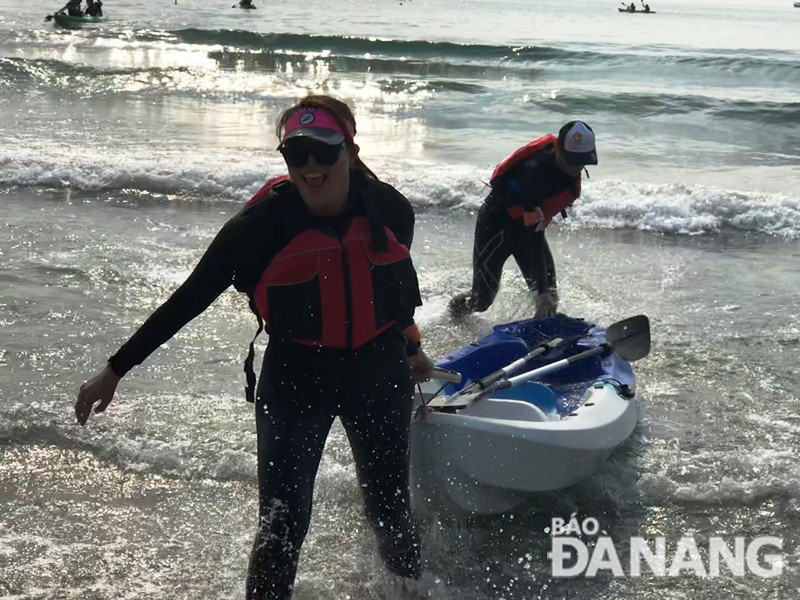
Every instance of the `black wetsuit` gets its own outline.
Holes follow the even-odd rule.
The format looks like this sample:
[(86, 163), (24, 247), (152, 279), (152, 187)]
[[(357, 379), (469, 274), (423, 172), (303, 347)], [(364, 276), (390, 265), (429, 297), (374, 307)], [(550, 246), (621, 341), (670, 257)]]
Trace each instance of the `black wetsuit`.
[(515, 206), (529, 212), (539, 207), (546, 198), (576, 186), (577, 181), (559, 169), (555, 163), (555, 155), (553, 149), (547, 149), (517, 164), (493, 183), (493, 188), (479, 211), (476, 224), (473, 252), (473, 280), (471, 292), (455, 297), (451, 307), (457, 312), (485, 311), (492, 305), (498, 291), (504, 265), (508, 258), (513, 255), (531, 292), (555, 292), (557, 288), (555, 264), (543, 231), (537, 232), (535, 227), (525, 227), (521, 218), (513, 218), (509, 213), (509, 208)]
[(79, 17), (84, 15), (84, 14), (81, 8), (81, 0), (71, 0), (66, 6), (67, 12), (69, 16), (77, 16)]
[[(396, 325), (357, 349), (316, 348), (271, 336), (264, 359), (256, 396), (260, 520), (247, 578), (247, 599), (289, 599), (295, 576), (300, 550), (310, 522), (313, 484), (327, 435), (335, 417), (339, 416), (349, 439), (365, 501), (367, 517), (376, 534), (381, 554), (389, 570), (407, 577), (420, 576), (419, 544), (410, 512), (408, 482), (408, 439), (413, 392), (405, 340), (399, 331), (413, 323), (414, 308), (421, 303), (415, 275), (392, 288)], [(245, 208), (224, 226), (188, 279), (108, 362), (120, 376), (142, 361), (233, 283), (240, 291), (252, 290), (271, 259), (299, 230), (318, 229), (341, 236), (354, 215), (370, 214), (365, 205), (372, 201), (384, 225), (393, 232), (399, 242), (409, 248), (413, 237), (414, 215), (408, 200), (390, 186), (370, 180), (359, 171), (351, 171), (350, 209), (344, 215), (322, 219), (311, 217), (294, 188)]]
[(85, 13), (86, 16), (95, 17), (103, 17), (102, 7), (102, 3), (100, 0), (96, 0), (87, 6)]

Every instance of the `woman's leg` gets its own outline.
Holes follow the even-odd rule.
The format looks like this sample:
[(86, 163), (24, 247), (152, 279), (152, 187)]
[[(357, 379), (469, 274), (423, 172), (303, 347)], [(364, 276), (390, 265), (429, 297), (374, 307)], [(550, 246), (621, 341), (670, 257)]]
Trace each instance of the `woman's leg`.
[(364, 360), (364, 366), (370, 366), (371, 370), (363, 369), (359, 377), (360, 387), (352, 393), (343, 407), (340, 417), (346, 431), (354, 456), (358, 479), (365, 500), (366, 516), (376, 535), (381, 556), (389, 570), (404, 577), (419, 578), (421, 571), (419, 539), (410, 508), (409, 485), (409, 431), (413, 399), (413, 383), (401, 343), (398, 348), (387, 353), (380, 352), (378, 361)]
[(334, 415), (311, 392), (303, 396), (303, 388), (308, 381), (308, 373), (290, 373), (291, 359), (286, 360), (287, 364), (269, 368), (278, 361), (270, 359), (268, 350), (256, 404), (256, 418), (258, 441), (259, 525), (249, 564), (246, 588), (248, 600), (286, 600), (291, 597), (300, 551), (310, 523), (314, 482), (325, 443)]

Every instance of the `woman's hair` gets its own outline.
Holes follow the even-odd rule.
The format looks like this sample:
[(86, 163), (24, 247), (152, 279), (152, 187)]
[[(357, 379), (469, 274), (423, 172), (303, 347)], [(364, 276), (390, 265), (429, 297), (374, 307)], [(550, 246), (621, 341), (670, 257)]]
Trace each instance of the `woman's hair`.
[[(276, 136), (280, 140), (287, 122), (296, 111), (308, 108), (315, 108), (327, 110), (338, 123), (343, 131), (350, 129), (355, 133), (356, 129), (355, 119), (349, 106), (344, 102), (330, 96), (311, 94), (302, 99), (295, 105), (284, 111), (279, 118), (276, 125)], [(354, 148), (354, 142), (352, 138), (346, 137), (345, 142), (352, 155), (353, 166), (361, 170), (374, 179), (378, 180), (377, 176), (368, 168), (360, 158)]]

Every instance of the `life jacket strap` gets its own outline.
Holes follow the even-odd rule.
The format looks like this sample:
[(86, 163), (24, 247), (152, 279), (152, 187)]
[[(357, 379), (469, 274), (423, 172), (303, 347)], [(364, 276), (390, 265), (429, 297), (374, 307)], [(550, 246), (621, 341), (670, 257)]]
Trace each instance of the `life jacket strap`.
[(258, 321), (258, 328), (249, 345), (249, 350), (244, 365), (244, 370), (246, 377), (245, 395), (248, 402), (255, 403), (256, 381), (256, 377), (253, 366), (255, 350), (254, 345), (257, 338), (264, 329), (264, 321), (256, 309), (253, 299), (251, 297), (250, 302), (250, 307), (253, 311)]

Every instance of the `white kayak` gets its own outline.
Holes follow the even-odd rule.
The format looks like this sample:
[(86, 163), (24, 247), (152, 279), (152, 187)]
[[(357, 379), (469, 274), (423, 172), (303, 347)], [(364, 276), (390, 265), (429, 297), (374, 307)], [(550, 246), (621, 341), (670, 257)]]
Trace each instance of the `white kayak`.
[[(566, 488), (598, 472), (611, 452), (629, 437), (638, 423), (639, 405), (634, 390), (634, 375), (629, 362), (607, 350), (606, 330), (581, 319), (559, 316), (547, 319), (522, 321), (496, 326), (491, 334), (438, 361), (437, 366), (462, 373), (461, 385), (434, 379), (423, 386), (418, 402), (427, 401), (444, 385), (444, 393), (429, 404), (437, 408), (418, 411), (411, 428), (411, 491), (415, 510), (427, 513), (452, 514), (494, 514), (511, 510), (533, 494)], [(474, 401), (459, 400), (458, 390), (529, 353), (537, 344), (557, 337), (563, 340), (516, 372), (526, 372), (557, 360), (567, 364), (568, 358), (591, 349), (597, 355), (564, 366), (542, 378), (542, 383), (527, 382), (493, 392)], [(646, 344), (649, 352), (649, 323)]]

